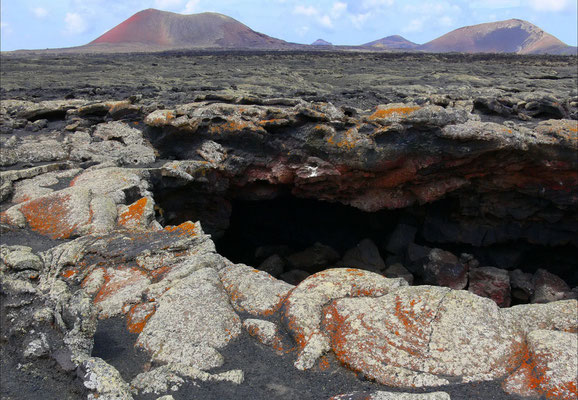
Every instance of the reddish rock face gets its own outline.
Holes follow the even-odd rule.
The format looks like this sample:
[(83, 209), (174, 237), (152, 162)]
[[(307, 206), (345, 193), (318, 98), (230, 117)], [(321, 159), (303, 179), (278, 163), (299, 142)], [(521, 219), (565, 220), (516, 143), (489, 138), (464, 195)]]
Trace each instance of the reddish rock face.
[(486, 297), (492, 299), (500, 307), (509, 307), (511, 302), (511, 295), (510, 280), (508, 271), (492, 267), (472, 268), (469, 273), (469, 291), (482, 297)]
[(227, 16), (215, 13), (207, 13), (188, 15), (183, 15), (152, 9), (147, 9), (134, 15), (90, 43), (91, 45), (100, 44), (138, 44), (142, 46), (156, 46), (156, 48), (172, 48), (180, 46), (180, 48), (219, 47), (282, 47), (288, 45), (286, 42), (255, 32), (239, 22)]

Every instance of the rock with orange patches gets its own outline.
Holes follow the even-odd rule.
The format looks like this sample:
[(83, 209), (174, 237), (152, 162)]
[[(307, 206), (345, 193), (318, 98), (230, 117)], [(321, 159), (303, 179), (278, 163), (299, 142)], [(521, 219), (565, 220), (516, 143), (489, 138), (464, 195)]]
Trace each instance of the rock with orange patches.
[(503, 388), (507, 393), (524, 396), (542, 396), (547, 399), (574, 400), (578, 398), (577, 386), (578, 360), (578, 338), (576, 334), (563, 332), (544, 330), (537, 330), (530, 333), (527, 338), (527, 353), (519, 369), (504, 381)]
[(40, 234), (56, 239), (70, 238), (72, 236), (88, 233), (89, 225), (91, 221), (90, 205), (91, 195), (90, 191), (86, 190), (69, 188), (43, 196), (39, 198), (25, 202), (14, 207), (24, 216), (29, 227)]
[(156, 312), (150, 318), (138, 338), (137, 345), (149, 351), (154, 361), (187, 364), (200, 369), (207, 369), (221, 365), (223, 361), (216, 349), (222, 348), (241, 333), (241, 321), (231, 306), (216, 271), (210, 268), (205, 268), (191, 274), (178, 282), (157, 299), (157, 305)]
[(279, 351), (283, 351), (285, 347), (277, 325), (268, 321), (256, 319), (247, 319), (243, 322), (243, 326), (251, 336), (255, 337), (258, 340), (265, 345), (270, 346)]
[(375, 121), (381, 124), (390, 124), (396, 122), (400, 122), (408, 118), (409, 114), (410, 115), (421, 108), (414, 104), (392, 103), (393, 104), (382, 105), (378, 106), (374, 113), (367, 118), (368, 121)]
[(246, 312), (254, 316), (265, 315), (270, 315), (276, 312), (289, 292), (294, 286), (280, 280), (275, 279), (269, 274), (242, 264), (228, 266), (220, 270), (221, 280), (225, 289), (230, 297), (231, 303), (237, 312)]
[(545, 304), (530, 304), (518, 305), (500, 310), (506, 318), (510, 319), (516, 328), (526, 334), (534, 330), (552, 330), (578, 333), (578, 300), (563, 300)]
[(345, 297), (382, 296), (399, 287), (407, 286), (407, 282), (401, 278), (389, 279), (372, 272), (350, 268), (337, 268), (323, 271), (308, 277), (295, 288), (284, 301), (282, 309), (282, 315), (285, 324), (297, 342), (300, 352), (295, 363), (296, 369), (310, 369), (322, 354), (330, 349), (329, 339), (321, 329), (321, 322), (323, 315), (323, 308), (330, 300)]
[(422, 286), (400, 288), (384, 296), (376, 298), (346, 298), (334, 300), (325, 311), (324, 326), (331, 338), (331, 347), (339, 359), (345, 364), (382, 384), (400, 387), (426, 387), (447, 384), (450, 376), (465, 382), (495, 379), (507, 375), (519, 360), (518, 350), (522, 343), (523, 337), (511, 325), (494, 302), (463, 291), (455, 291), (448, 288)]
[(577, 121), (573, 120), (561, 119), (563, 120), (548, 120), (539, 123), (535, 130), (540, 134), (546, 136), (547, 138), (551, 138), (552, 143), (560, 143), (570, 147), (578, 151), (578, 126)]
[(137, 304), (131, 307), (127, 314), (127, 328), (129, 332), (137, 334), (141, 333), (149, 318), (153, 315), (156, 310), (156, 304), (152, 302), (143, 303)]
[(145, 229), (149, 227), (155, 216), (154, 205), (154, 200), (149, 197), (144, 197), (127, 206), (122, 206), (118, 216), (117, 224), (122, 227), (129, 229)]
[(110, 268), (105, 271), (105, 282), (96, 295), (94, 299), (100, 318), (108, 318), (122, 314), (125, 306), (140, 302), (143, 293), (151, 282), (146, 274), (137, 269), (116, 269)]

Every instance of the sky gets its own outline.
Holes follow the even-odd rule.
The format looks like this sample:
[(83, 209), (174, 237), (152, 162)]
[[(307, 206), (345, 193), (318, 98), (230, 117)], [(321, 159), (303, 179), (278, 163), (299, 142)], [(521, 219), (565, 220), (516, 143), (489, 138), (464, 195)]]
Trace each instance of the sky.
[(530, 21), (570, 45), (576, 46), (578, 33), (577, 0), (328, 0), (88, 0), (0, 0), (0, 50), (59, 48), (86, 44), (141, 10), (151, 8), (187, 14), (211, 11), (225, 14), (238, 20), (256, 31), (291, 42), (308, 44), (320, 38), (335, 44), (348, 45), (363, 44), (387, 36), (398, 34), (416, 43), (424, 43), (459, 27), (514, 18)]

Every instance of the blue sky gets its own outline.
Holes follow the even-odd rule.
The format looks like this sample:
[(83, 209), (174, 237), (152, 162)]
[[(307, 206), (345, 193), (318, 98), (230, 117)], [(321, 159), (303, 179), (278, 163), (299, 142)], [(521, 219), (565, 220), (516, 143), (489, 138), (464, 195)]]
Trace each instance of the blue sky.
[(226, 14), (246, 24), (254, 30), (291, 42), (310, 43), (319, 38), (338, 44), (356, 45), (361, 44), (394, 34), (399, 34), (414, 42), (423, 43), (462, 26), (514, 18), (528, 20), (570, 45), (577, 45), (577, 0), (321, 0), (71, 0), (1, 0), (1, 50), (56, 48), (74, 46), (86, 44), (140, 10), (152, 8), (188, 14), (209, 11)]

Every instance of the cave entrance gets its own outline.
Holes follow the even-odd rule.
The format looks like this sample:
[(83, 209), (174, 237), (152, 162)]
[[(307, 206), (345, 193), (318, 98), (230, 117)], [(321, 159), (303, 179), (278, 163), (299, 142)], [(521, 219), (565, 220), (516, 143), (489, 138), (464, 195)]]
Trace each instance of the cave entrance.
[[(289, 269), (297, 269), (309, 273), (315, 273), (332, 265), (336, 265), (344, 254), (362, 241), (368, 239), (374, 243), (379, 251), (378, 255), (384, 259), (388, 259), (388, 254), (379, 248), (385, 248), (387, 238), (400, 222), (417, 223), (416, 219), (406, 212), (382, 211), (371, 213), (362, 211), (352, 207), (340, 204), (307, 199), (301, 199), (287, 195), (272, 200), (258, 201), (233, 200), (232, 211), (229, 228), (221, 238), (216, 240), (217, 249), (220, 253), (234, 261), (260, 267), (266, 259), (274, 255), (291, 260), (285, 267)], [(305, 261), (291, 256), (308, 250), (312, 253), (318, 253), (317, 259), (312, 260), (309, 266)]]
[[(453, 255), (454, 265), (468, 264), (465, 272), (467, 281), (467, 269), (478, 267), (494, 267), (505, 270), (506, 275), (517, 268), (527, 275), (534, 275), (539, 268), (543, 268), (563, 279), (572, 288), (578, 283), (577, 247), (570, 240), (568, 244), (556, 245), (538, 244), (513, 234), (508, 240), (496, 240), (491, 244), (479, 246), (471, 243), (477, 237), (494, 237), (487, 232), (533, 232), (542, 229), (542, 225), (528, 225), (525, 231), (515, 224), (499, 218), (477, 214), (473, 217), (460, 202), (460, 198), (449, 196), (436, 202), (399, 209), (365, 212), (347, 205), (318, 200), (297, 198), (291, 194), (289, 188), (276, 187), (274, 199), (257, 200), (240, 190), (237, 194), (230, 191), (214, 194), (206, 184), (173, 185), (166, 179), (154, 188), (155, 201), (162, 211), (158, 221), (165, 225), (176, 225), (188, 220), (200, 221), (205, 232), (212, 235), (219, 253), (235, 263), (242, 263), (268, 272), (275, 277), (296, 285), (311, 274), (333, 267), (355, 267), (370, 270), (390, 277), (410, 275), (413, 284), (434, 284), (423, 270), (427, 254), (433, 249), (440, 249)], [(469, 265), (467, 259), (473, 256), (475, 262)]]

